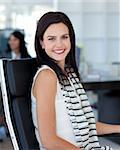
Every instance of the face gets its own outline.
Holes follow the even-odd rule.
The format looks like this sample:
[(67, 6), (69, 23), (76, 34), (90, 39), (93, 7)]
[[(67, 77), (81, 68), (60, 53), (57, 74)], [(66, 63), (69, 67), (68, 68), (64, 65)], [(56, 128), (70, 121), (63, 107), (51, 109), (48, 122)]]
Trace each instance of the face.
[(68, 27), (65, 24), (61, 23), (55, 23), (57, 24), (52, 24), (48, 27), (43, 36), (43, 41), (40, 41), (41, 44), (43, 49), (44, 49), (47, 55), (53, 59), (61, 66), (62, 65), (63, 67), (65, 63), (65, 59), (71, 48), (71, 44), (70, 39)]
[(17, 51), (19, 50), (20, 42), (20, 40), (13, 35), (11, 35), (9, 41), (8, 42), (11, 49), (16, 52)]

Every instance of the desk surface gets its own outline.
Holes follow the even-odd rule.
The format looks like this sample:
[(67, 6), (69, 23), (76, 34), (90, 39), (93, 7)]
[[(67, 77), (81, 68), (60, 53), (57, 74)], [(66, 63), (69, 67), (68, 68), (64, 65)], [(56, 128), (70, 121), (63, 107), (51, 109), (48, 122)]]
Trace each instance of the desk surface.
[(120, 78), (112, 77), (104, 77), (106, 78), (96, 79), (84, 79), (81, 81), (83, 85), (85, 90), (120, 90)]

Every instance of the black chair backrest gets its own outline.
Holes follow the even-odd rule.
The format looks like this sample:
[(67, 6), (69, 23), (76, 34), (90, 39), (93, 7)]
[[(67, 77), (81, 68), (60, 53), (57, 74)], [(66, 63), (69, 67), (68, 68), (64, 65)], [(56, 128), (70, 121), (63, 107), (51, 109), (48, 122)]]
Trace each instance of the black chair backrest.
[(8, 97), (9, 101), (10, 113), (13, 124), (14, 129), (17, 140), (19, 147), (20, 150), (28, 150), (35, 149), (33, 150), (39, 149), (39, 145), (36, 139), (34, 130), (34, 126), (32, 121), (31, 106), (31, 86), (33, 78), (34, 75), (37, 69), (37, 65), (36, 60), (35, 58), (28, 58), (30, 59), (12, 60), (3, 60), (3, 66), (5, 74), (5, 78), (6, 82)]

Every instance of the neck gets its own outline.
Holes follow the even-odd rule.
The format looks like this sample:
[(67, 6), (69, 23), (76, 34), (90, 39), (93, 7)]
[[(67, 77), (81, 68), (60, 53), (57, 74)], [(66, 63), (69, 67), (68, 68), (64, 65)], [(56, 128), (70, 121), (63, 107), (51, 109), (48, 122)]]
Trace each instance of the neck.
[(67, 76), (67, 73), (65, 69), (65, 63), (58, 63), (58, 65), (62, 70), (62, 72), (65, 73), (63, 74)]
[(65, 62), (59, 62), (58, 64), (60, 68), (61, 68), (64, 73), (65, 69)]
[(16, 55), (19, 55), (20, 53), (19, 49), (16, 49), (12, 50)]

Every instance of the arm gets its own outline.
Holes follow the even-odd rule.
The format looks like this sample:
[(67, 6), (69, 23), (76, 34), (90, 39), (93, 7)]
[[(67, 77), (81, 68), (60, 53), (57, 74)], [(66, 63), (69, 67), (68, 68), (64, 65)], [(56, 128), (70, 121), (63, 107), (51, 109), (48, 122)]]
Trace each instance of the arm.
[(120, 125), (113, 125), (100, 122), (97, 122), (96, 125), (98, 135), (109, 134), (116, 133), (120, 133)]
[(39, 132), (43, 146), (48, 150), (80, 150), (80, 148), (78, 148), (72, 144), (65, 140), (61, 138), (56, 135), (56, 127), (55, 104), (55, 98), (57, 86), (57, 78), (55, 74), (51, 71), (47, 69), (48, 70), (44, 70), (39, 73), (36, 79), (35, 84), (33, 88), (33, 94), (36, 98), (37, 102), (37, 115)]

